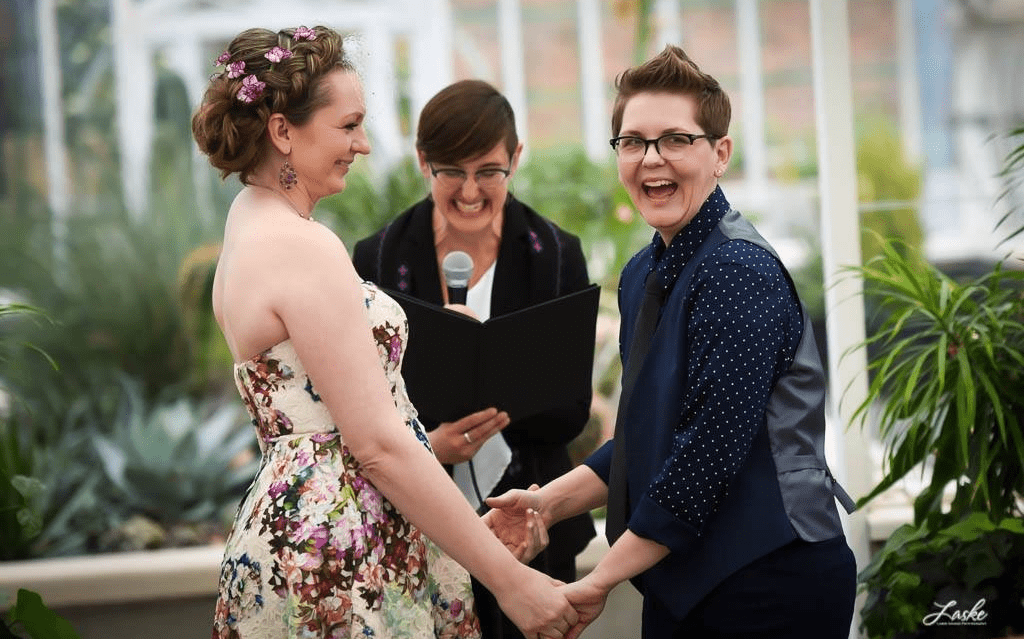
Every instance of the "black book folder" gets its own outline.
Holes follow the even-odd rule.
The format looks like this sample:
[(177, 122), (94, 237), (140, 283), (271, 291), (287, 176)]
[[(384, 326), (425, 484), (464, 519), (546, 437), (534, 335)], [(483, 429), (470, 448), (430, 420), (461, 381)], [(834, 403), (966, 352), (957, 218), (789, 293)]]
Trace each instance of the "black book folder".
[(591, 393), (596, 324), (600, 287), (593, 284), (586, 289), (481, 322), (462, 314), (391, 290), (386, 291), (404, 308), (409, 324), (409, 338), (403, 361), (402, 372), (410, 399), (422, 417), (438, 422), (455, 420), (475, 411), (493, 406), (508, 412), (513, 421), (587, 399)]

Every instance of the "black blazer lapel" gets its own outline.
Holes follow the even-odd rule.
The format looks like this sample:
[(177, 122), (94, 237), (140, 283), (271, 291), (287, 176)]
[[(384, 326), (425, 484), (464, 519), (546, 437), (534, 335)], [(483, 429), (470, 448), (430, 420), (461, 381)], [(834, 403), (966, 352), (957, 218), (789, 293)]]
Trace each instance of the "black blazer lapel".
[[(431, 303), (439, 305), (443, 303), (442, 285), (437, 262), (431, 216), (433, 206), (431, 200), (422, 200), (411, 209), (406, 224), (407, 228), (394, 230), (400, 237), (392, 255), (388, 255), (385, 248), (384, 263), (394, 271), (386, 275), (385, 280), (392, 282), (391, 287)], [(408, 284), (408, 290), (402, 290), (399, 285), (403, 278)]]
[(491, 303), (491, 316), (498, 316), (528, 306), (532, 295), (533, 278), (530, 269), (530, 257), (526, 250), (526, 238), (529, 231), (522, 208), (510, 195), (505, 208), (502, 229), (502, 236), (495, 271)]
[(549, 225), (539, 216), (530, 216), (522, 203), (510, 195), (505, 210), (502, 240), (496, 267), (491, 308), (493, 316), (501, 315), (551, 299), (555, 296), (554, 284), (558, 276), (556, 261), (557, 245)]

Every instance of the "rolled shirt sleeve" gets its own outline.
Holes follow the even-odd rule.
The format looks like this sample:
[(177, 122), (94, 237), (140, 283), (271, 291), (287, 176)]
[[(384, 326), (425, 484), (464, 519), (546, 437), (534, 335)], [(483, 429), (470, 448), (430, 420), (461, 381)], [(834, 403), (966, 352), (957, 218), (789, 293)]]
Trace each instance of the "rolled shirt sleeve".
[(608, 440), (600, 447), (582, 462), (589, 467), (608, 485), (610, 472), (612, 456), (614, 448), (614, 440)]

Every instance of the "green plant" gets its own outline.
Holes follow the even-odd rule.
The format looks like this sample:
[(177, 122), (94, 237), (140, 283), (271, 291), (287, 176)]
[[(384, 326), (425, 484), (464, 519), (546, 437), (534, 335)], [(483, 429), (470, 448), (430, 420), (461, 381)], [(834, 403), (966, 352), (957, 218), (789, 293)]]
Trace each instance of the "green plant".
[[(4, 525), (0, 559), (88, 553), (100, 549), (104, 533), (131, 518), (123, 504), (104, 504), (107, 481), (91, 441), (114, 432), (124, 391), (120, 382), (126, 375), (136, 380), (147, 403), (171, 396), (219, 396), (230, 384), (230, 359), (207, 347), (217, 343), (200, 308), (209, 309), (208, 294), (191, 307), (193, 289), (179, 277), (184, 259), (212, 238), (219, 223), (202, 221), (191, 208), (163, 200), (153, 206), (161, 212), (142, 217), (129, 216), (118, 205), (97, 213), (79, 212), (68, 219), (67, 243), (54, 251), (47, 217), (21, 218), (13, 205), (0, 209), (2, 285), (19, 298), (46, 309), (54, 323), (4, 321), (0, 329), (6, 341), (0, 356), (17, 365), (0, 367), (0, 385), (16, 399), (0, 418), (0, 464), (5, 476), (31, 478), (32, 482), (1, 483), (3, 505), (18, 504), (9, 516), (33, 517), (37, 525), (27, 531)], [(35, 346), (50, 354), (61, 370), (56, 371), (48, 361), (32, 354)]]
[(138, 547), (169, 544), (165, 535), (182, 537), (183, 527), (213, 523), (221, 532), (237, 506), (240, 496), (254, 475), (258, 462), (252, 430), (237, 401), (198, 401), (179, 396), (164, 402), (148, 403), (136, 383), (127, 380), (112, 435), (97, 435), (93, 442), (107, 481), (102, 488), (107, 501), (118, 505), (122, 512), (146, 517), (168, 533), (155, 530), (153, 543), (139, 543), (128, 534), (132, 528), (140, 529), (140, 519), (127, 518), (99, 541), (104, 550), (114, 549), (118, 546)]
[(22, 453), (23, 449), (19, 442), (16, 429), (5, 424), (0, 434), (0, 494), (0, 549), (0, 559), (5, 559), (22, 554), (29, 542), (41, 532), (43, 523), (41, 498), (44, 488), (41, 482), (30, 474), (26, 458)]
[[(61, 251), (39, 251), (34, 241), (19, 244), (15, 237), (0, 255), (0, 270), (4, 275), (4, 285), (19, 298), (45, 309), (54, 322), (4, 322), (4, 357), (17, 364), (0, 369), (0, 383), (16, 399), (0, 423), (3, 457), (11, 473), (36, 478), (44, 488), (33, 496), (34, 507), (43, 520), (39, 536), (29, 539), (23, 536), (0, 552), (5, 558), (85, 552), (94, 547), (98, 529), (107, 526), (117, 513), (97, 506), (95, 492), (103, 477), (89, 442), (94, 435), (112, 432), (122, 391), (119, 380), (128, 375), (138, 380), (148, 401), (168, 393), (187, 393), (194, 378), (199, 343), (187, 329), (179, 293), (178, 270), (183, 258), (206, 237), (206, 226), (196, 224), (191, 211), (171, 208), (167, 213), (140, 219), (116, 209), (95, 214), (81, 213), (69, 219), (67, 242)], [(49, 225), (39, 221), (31, 225), (13, 225), (12, 231), (26, 238), (48, 235)], [(60, 368), (56, 371), (49, 361), (32, 354), (33, 347), (47, 352)], [(220, 387), (230, 383), (228, 371), (223, 371)]]
[(928, 636), (943, 615), (939, 610), (955, 601), (954, 610), (961, 612), (975, 608), (984, 613), (984, 625), (971, 627), (976, 634), (969, 635), (986, 638), (999, 637), (1024, 627), (1024, 609), (1019, 601), (1024, 594), (1024, 521), (1009, 517), (994, 524), (985, 513), (978, 512), (953, 525), (934, 531), (926, 525), (905, 525), (896, 530), (860, 575), (861, 581), (869, 585), (862, 627), (872, 638), (917, 637)]
[(1024, 443), (1020, 419), (1024, 412), (1024, 296), (1019, 285), (1024, 282), (1024, 272), (997, 269), (961, 286), (910, 251), (902, 252), (886, 244), (883, 256), (856, 270), (865, 281), (865, 291), (877, 300), (885, 318), (877, 332), (865, 342), (878, 350), (867, 366), (873, 374), (867, 397), (854, 413), (864, 419), (875, 405), (879, 405), (878, 427), (886, 448), (887, 467), (880, 483), (860, 502), (866, 503), (927, 460), (931, 462), (931, 480), (915, 501), (915, 523), (942, 514), (943, 494), (951, 486), (955, 495), (944, 520), (954, 522), (973, 511), (987, 512), (996, 519), (1019, 514), (1018, 498), (1024, 495)]
[[(18, 431), (7, 421), (9, 416), (0, 414), (0, 507), (0, 558), (24, 548), (30, 540), (39, 535), (42, 528), (41, 496), (44, 488), (40, 481), (31, 475), (31, 469), (18, 436)], [(38, 308), (18, 303), (0, 303), (0, 329), (13, 319), (22, 319), (26, 316), (33, 317), (46, 317)], [(0, 364), (11, 366), (10, 345), (7, 330), (0, 330)], [(45, 352), (23, 341), (19, 346), (31, 348), (54, 365)], [(6, 395), (2, 379), (0, 379), (0, 395)], [(21, 401), (18, 397), (7, 397), (7, 401)]]
[(44, 604), (39, 594), (25, 589), (19, 589), (15, 605), (4, 616), (4, 622), (0, 627), (0, 639), (79, 639), (79, 635), (67, 620), (55, 613)]
[(0, 560), (24, 559), (33, 557), (82, 554), (95, 550), (95, 540), (102, 532), (113, 526), (120, 514), (116, 509), (104, 504), (99, 494), (102, 472), (89, 444), (94, 433), (84, 424), (79, 423), (83, 416), (70, 414), (67, 419), (67, 426), (50, 441), (37, 442), (31, 425), (27, 428), (10, 416), (0, 419), (0, 473), (4, 482), (0, 489), (5, 509), (0, 518), (3, 524), (0, 548)]
[(245, 488), (254, 474), (257, 460), (252, 432), (237, 402), (210, 398), (195, 400), (177, 395), (147, 403), (138, 382), (125, 378), (118, 394), (107, 399), (117, 407), (110, 423), (98, 424), (99, 414), (88, 410), (89, 402), (80, 402), (80, 412), (70, 412), (56, 438), (44, 444), (31, 442), (10, 418), (0, 420), (0, 472), (11, 478), (0, 493), (8, 506), (0, 515), (3, 525), (0, 547), (0, 560), (87, 554), (97, 552), (200, 544), (222, 536)]
[[(195, 221), (190, 212), (178, 211), (140, 219), (117, 210), (76, 216), (69, 220), (67, 242), (57, 260), (31, 251), (13, 251), (0, 255), (0, 270), (18, 274), (7, 285), (31, 303), (45, 308), (57, 321), (56, 326), (36, 327), (24, 324), (18, 336), (46, 350), (60, 366), (59, 374), (29, 361), (18, 373), (7, 378), (8, 384), (31, 404), (37, 419), (58, 422), (73, 403), (91, 395), (96, 386), (115, 385), (118, 371), (140, 378), (148, 398), (171, 386), (187, 384), (193, 370), (194, 347), (183, 321), (178, 289), (178, 269), (184, 258), (212, 232)], [(48, 401), (32, 401), (47, 393)]]

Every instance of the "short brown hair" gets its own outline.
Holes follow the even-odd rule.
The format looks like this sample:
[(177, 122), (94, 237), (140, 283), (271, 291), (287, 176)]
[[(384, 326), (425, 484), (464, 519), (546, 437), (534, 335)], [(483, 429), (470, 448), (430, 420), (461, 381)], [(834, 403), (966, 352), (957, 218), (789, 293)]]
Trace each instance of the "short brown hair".
[(728, 135), (731, 112), (730, 100), (716, 79), (700, 70), (697, 64), (679, 47), (668, 44), (661, 53), (641, 65), (626, 70), (617, 77), (615, 85), (617, 92), (613, 108), (611, 124), (613, 136), (618, 136), (621, 129), (623, 115), (626, 104), (635, 95), (645, 92), (675, 93), (694, 97), (697, 105), (696, 122), (706, 134), (718, 138)]
[(423, 153), (426, 161), (431, 163), (454, 164), (478, 157), (490, 151), (498, 144), (503, 143), (511, 159), (518, 145), (514, 114), (510, 103), (495, 87), (481, 80), (463, 80), (447, 86), (431, 98), (421, 111), (417, 131), (416, 149)]
[[(191, 119), (193, 135), (200, 149), (224, 178), (237, 172), (243, 185), (264, 159), (268, 149), (266, 128), (269, 117), (274, 113), (282, 113), (291, 124), (300, 125), (308, 121), (312, 114), (331, 100), (323, 79), (335, 69), (351, 71), (354, 67), (344, 54), (342, 36), (325, 26), (313, 27), (314, 39), (293, 38), (294, 29), (285, 29), (277, 32), (255, 28), (241, 32), (228, 44), (225, 66), (232, 63), (244, 63), (244, 72), (232, 79), (226, 70), (212, 77), (201, 104)], [(243, 102), (238, 96), (244, 78), (251, 74), (266, 85), (261, 96), (250, 103)], [(274, 64), (264, 55), (276, 46), (291, 51), (292, 56)]]

